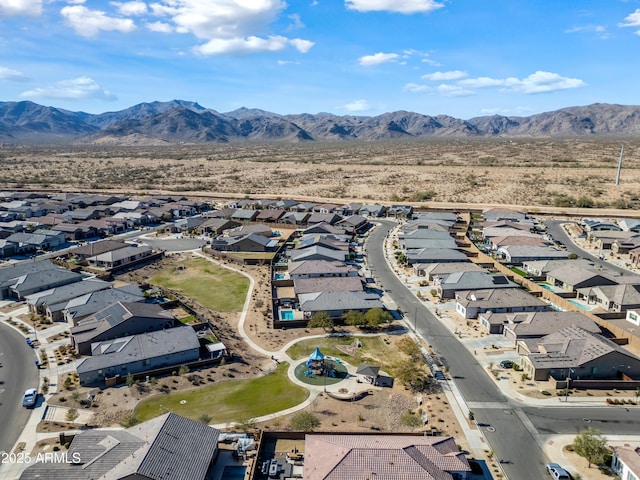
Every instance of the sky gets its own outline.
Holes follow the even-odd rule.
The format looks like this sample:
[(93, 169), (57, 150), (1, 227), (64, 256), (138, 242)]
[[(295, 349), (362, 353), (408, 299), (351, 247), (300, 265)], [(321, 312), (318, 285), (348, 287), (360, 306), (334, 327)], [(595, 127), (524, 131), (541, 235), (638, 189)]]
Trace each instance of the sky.
[(190, 100), (222, 113), (242, 107), (257, 108), (281, 114), (330, 112), (339, 115), (374, 115), (403, 109), (428, 115), (444, 114), (465, 119), (492, 114), (525, 116), (566, 107), (596, 103), (640, 104), (640, 0), (159, 0), (155, 1), (55, 0), (0, 0), (0, 101), (30, 101), (69, 110), (99, 113), (121, 110), (146, 101)]

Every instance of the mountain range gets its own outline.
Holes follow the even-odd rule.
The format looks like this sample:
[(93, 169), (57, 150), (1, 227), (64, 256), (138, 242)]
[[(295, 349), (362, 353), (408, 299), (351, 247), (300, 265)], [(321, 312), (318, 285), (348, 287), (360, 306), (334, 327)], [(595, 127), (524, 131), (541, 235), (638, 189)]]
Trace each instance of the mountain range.
[(166, 102), (142, 103), (120, 111), (95, 114), (71, 111), (37, 104), (29, 101), (11, 102), (0, 102), (0, 142), (16, 144), (39, 144), (63, 143), (105, 145), (148, 145), (174, 143), (234, 142), (241, 141), (266, 142), (360, 141), (429, 137), (551, 137), (640, 136), (640, 106), (602, 104), (574, 107), (523, 117), (493, 115), (464, 120), (445, 115), (432, 116), (408, 111), (396, 111), (374, 116), (340, 116), (329, 113), (283, 115), (257, 109), (242, 108), (229, 112), (221, 113), (190, 101), (174, 100)]

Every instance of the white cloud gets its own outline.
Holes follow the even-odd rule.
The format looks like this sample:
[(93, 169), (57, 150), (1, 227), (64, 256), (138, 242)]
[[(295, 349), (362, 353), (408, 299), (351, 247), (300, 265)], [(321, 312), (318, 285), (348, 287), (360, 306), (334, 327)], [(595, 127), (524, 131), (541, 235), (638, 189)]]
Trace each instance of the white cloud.
[(407, 91), (413, 93), (419, 93), (423, 92), (430, 91), (432, 88), (426, 85), (424, 85), (413, 83), (407, 83), (403, 88), (404, 91)]
[[(165, 25), (170, 25), (172, 31), (192, 35), (205, 42), (193, 49), (201, 55), (244, 54), (256, 52), (275, 51), (291, 46), (305, 54), (315, 43), (302, 39), (292, 39), (279, 35), (271, 35), (264, 37), (255, 34), (268, 31), (269, 25), (275, 21), (288, 5), (282, 0), (165, 0), (149, 4), (151, 15), (161, 18), (159, 23), (149, 23), (146, 27), (165, 32), (171, 31)], [(293, 22), (292, 27), (300, 28), (304, 26), (296, 14), (289, 17)]]
[(498, 107), (494, 108), (485, 108), (480, 110), (480, 113), (484, 115), (496, 115), (511, 116), (516, 115), (521, 116), (530, 114), (533, 110), (529, 107), (519, 106), (514, 108), (502, 108)]
[(457, 70), (452, 71), (438, 72), (440, 71), (429, 74), (423, 75), (422, 79), (433, 81), (449, 81), (462, 79), (466, 77), (467, 73), (463, 71)]
[(127, 33), (133, 31), (136, 27), (134, 23), (131, 19), (108, 17), (105, 12), (97, 10), (91, 10), (79, 4), (74, 6), (67, 6), (62, 9), (61, 13), (68, 23), (79, 35), (87, 37), (94, 37), (98, 35), (100, 31), (119, 31), (123, 33)]
[(457, 97), (462, 96), (469, 96), (474, 94), (475, 92), (458, 85), (442, 84), (436, 87), (437, 91), (444, 96), (453, 96)]
[(503, 87), (503, 91), (513, 91), (528, 94), (546, 93), (561, 90), (577, 88), (587, 85), (582, 79), (564, 77), (556, 73), (541, 71), (537, 71), (523, 79), (512, 77), (501, 79), (497, 79), (489, 77), (481, 77), (461, 80), (457, 82), (458, 86), (473, 88)]
[(399, 57), (399, 55), (394, 53), (385, 53), (379, 52), (372, 55), (363, 56), (359, 60), (359, 64), (362, 66), (375, 66), (383, 64), (395, 62)]
[(32, 16), (39, 16), (42, 12), (42, 0), (0, 0), (0, 17), (10, 17), (23, 15)]
[(292, 14), (287, 17), (292, 21), (292, 22), (290, 26), (288, 27), (288, 31), (290, 31), (296, 29), (301, 29), (305, 28), (305, 24), (302, 22), (299, 14)]
[[(619, 27), (629, 27), (636, 28), (640, 27), (640, 9), (636, 9), (634, 12), (625, 17), (625, 21), (618, 24)], [(636, 30), (635, 34), (640, 35), (640, 29)]]
[(444, 5), (433, 0), (344, 0), (348, 9), (362, 12), (379, 11), (386, 11), (406, 14), (421, 13), (427, 13), (443, 7)]
[(156, 22), (148, 23), (145, 24), (146, 28), (150, 30), (151, 31), (161, 33), (169, 33), (173, 32), (173, 28), (170, 24), (163, 22), (158, 22), (160, 21)]
[(354, 112), (360, 112), (369, 110), (371, 108), (369, 104), (366, 100), (360, 99), (347, 104), (343, 106), (347, 111)]
[(61, 81), (56, 83), (52, 86), (37, 88), (22, 93), (19, 97), (34, 99), (76, 100), (80, 100), (92, 98), (107, 100), (114, 100), (116, 97), (106, 90), (105, 90), (94, 80), (88, 77), (81, 77), (73, 79)]
[(129, 2), (111, 2), (111, 6), (115, 6), (119, 13), (126, 16), (143, 15), (147, 13), (147, 6), (145, 2), (139, 1), (131, 1)]
[(283, 36), (272, 36), (265, 38), (251, 36), (246, 38), (213, 39), (202, 45), (193, 48), (197, 54), (205, 55), (236, 54), (247, 54), (261, 52), (275, 52), (283, 49), (290, 44), (302, 53), (306, 53), (314, 44), (310, 41), (299, 39), (289, 39)]
[(575, 33), (595, 33), (597, 37), (603, 40), (609, 38), (609, 34), (607, 30), (606, 26), (600, 25), (583, 25), (581, 26), (575, 26), (569, 29), (565, 30), (565, 32), (570, 34)]
[(0, 80), (18, 81), (18, 82), (27, 80), (27, 78), (22, 72), (8, 68), (0, 66)]

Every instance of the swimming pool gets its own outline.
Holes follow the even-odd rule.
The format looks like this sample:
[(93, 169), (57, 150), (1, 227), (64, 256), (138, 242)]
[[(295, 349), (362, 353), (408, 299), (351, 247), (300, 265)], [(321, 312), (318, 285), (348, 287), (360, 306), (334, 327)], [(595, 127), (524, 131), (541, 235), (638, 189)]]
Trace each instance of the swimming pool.
[(294, 320), (294, 314), (293, 310), (280, 310), (280, 316), (281, 320), (291, 321)]
[(222, 475), (221, 480), (244, 480), (246, 471), (246, 466), (232, 466), (228, 465), (224, 467)]
[(281, 273), (275, 273), (274, 276), (274, 280), (281, 280), (285, 279), (286, 275), (287, 274)]
[(569, 300), (569, 302), (577, 306), (583, 310), (589, 311), (592, 309), (588, 307), (577, 302), (573, 300)]

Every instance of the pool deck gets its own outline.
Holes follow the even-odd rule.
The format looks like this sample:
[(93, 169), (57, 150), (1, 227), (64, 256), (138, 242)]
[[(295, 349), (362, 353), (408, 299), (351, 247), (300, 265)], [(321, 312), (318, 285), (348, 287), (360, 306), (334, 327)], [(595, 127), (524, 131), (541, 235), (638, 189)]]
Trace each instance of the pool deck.
[[(218, 456), (212, 470), (209, 473), (208, 477), (212, 480), (223, 480), (223, 471), (226, 466), (246, 466), (248, 474), (250, 470), (250, 462), (253, 461), (244, 462), (240, 459), (234, 458), (232, 449), (226, 449), (222, 448), (219, 452)], [(244, 478), (248, 478), (246, 473)]]

